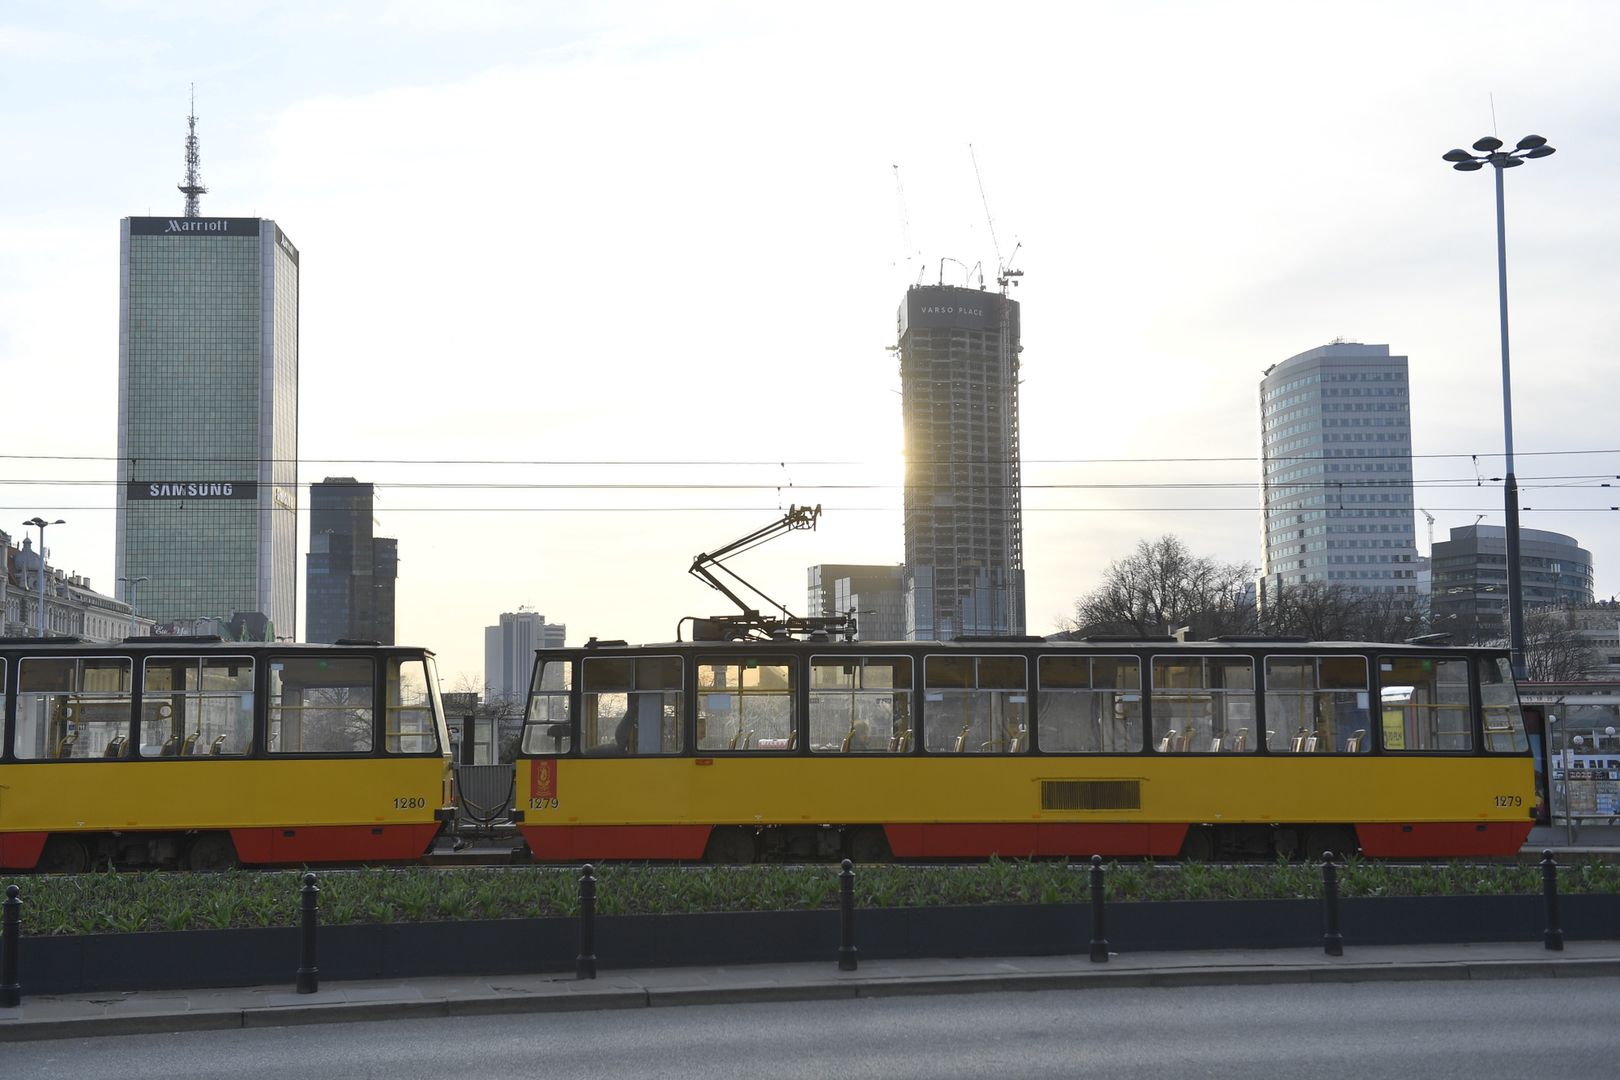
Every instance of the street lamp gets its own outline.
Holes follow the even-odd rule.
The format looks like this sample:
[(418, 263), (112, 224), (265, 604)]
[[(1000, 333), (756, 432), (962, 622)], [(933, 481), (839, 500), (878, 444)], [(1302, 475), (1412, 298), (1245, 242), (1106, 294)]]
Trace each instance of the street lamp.
[(128, 600), (131, 610), (129, 629), (129, 638), (137, 637), (137, 625), (136, 588), (138, 584), (150, 581), (150, 576), (143, 576), (131, 577), (121, 576), (116, 579), (121, 582), (126, 582), (128, 586)]
[(1455, 148), (1441, 156), (1459, 171), (1476, 171), (1488, 164), (1494, 168), (1495, 180), (1500, 327), (1505, 443), (1505, 466), (1504, 489), (1510, 647), (1514, 677), (1520, 681), (1526, 677), (1524, 653), (1525, 647), (1520, 566), (1519, 510), (1513, 447), (1506, 269), (1503, 173), (1508, 168), (1520, 166), (1527, 159), (1546, 157), (1556, 152), (1540, 135), (1529, 135), (1519, 140), (1514, 149), (1504, 151), (1502, 140), (1488, 136), (1473, 143), (1474, 153)]
[(46, 604), (47, 600), (45, 550), (45, 530), (48, 526), (65, 523), (64, 519), (46, 522), (42, 517), (37, 516), (24, 522), (24, 526), (36, 526), (39, 530), (39, 545), (37, 553), (39, 557), (40, 596), (38, 618), (39, 637), (46, 637)]

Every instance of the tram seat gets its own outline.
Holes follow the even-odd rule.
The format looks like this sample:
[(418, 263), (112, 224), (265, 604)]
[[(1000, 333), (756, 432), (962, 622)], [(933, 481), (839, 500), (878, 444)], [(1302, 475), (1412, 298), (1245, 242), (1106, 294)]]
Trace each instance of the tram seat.
[(856, 725), (853, 721), (841, 742), (840, 752), (845, 753), (850, 752), (856, 731)]
[(77, 732), (67, 732), (58, 743), (53, 756), (59, 759), (72, 757), (74, 746), (77, 740)]
[(953, 748), (954, 752), (961, 753), (966, 750), (971, 725), (965, 724), (959, 735), (955, 738)]
[(1361, 752), (1363, 743), (1367, 734), (1365, 729), (1357, 729), (1353, 733), (1347, 740), (1345, 749), (1347, 753), (1357, 753)]
[(210, 747), (209, 752), (209, 756), (218, 756), (223, 754), (225, 744), (227, 737), (224, 733), (214, 739)]
[(103, 752), (103, 758), (117, 758), (122, 756), (124, 747), (126, 740), (124, 736), (119, 736), (110, 740)]
[(162, 745), (158, 756), (163, 757), (177, 756), (180, 742), (178, 735), (171, 735)]
[(187, 735), (182, 745), (180, 752), (180, 756), (194, 756), (197, 744), (200, 736), (200, 732), (194, 732)]
[(1158, 745), (1158, 751), (1162, 753), (1172, 752), (1173, 744), (1178, 740), (1178, 733), (1175, 729), (1171, 729), (1166, 736), (1161, 739)]
[(1304, 752), (1307, 735), (1305, 728), (1302, 727), (1297, 730), (1290, 743), (1290, 752), (1297, 753)]
[(1196, 734), (1194, 730), (1190, 728), (1183, 733), (1177, 750), (1180, 752), (1191, 752), (1193, 749), (1193, 742)]
[(1219, 753), (1222, 748), (1222, 737), (1217, 735), (1212, 737), (1209, 749), (1211, 753)]
[(1233, 752), (1246, 752), (1247, 748), (1248, 728), (1243, 726), (1233, 738), (1227, 749)]
[(912, 730), (908, 728), (896, 736), (891, 741), (891, 751), (897, 753), (904, 753), (909, 751), (912, 735)]
[(1303, 750), (1306, 753), (1314, 753), (1318, 751), (1319, 743), (1319, 737), (1314, 734), (1306, 737)]
[(790, 733), (786, 741), (786, 749), (790, 751), (796, 750), (798, 730), (796, 726)]

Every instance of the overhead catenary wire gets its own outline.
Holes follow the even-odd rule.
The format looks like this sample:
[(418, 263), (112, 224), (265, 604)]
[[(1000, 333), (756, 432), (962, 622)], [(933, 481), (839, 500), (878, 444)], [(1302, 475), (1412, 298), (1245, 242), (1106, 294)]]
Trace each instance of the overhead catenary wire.
[[(581, 466), (759, 467), (806, 466), (869, 466), (879, 463), (869, 459), (758, 459), (562, 458), (540, 459), (457, 458), (336, 458), (314, 457), (285, 458), (252, 456), (230, 457), (187, 455), (120, 456), (116, 455), (0, 454), (0, 461), (69, 461), (126, 463), (132, 461), (149, 464), (158, 462), (311, 466), (320, 465), (550, 466), (566, 467)], [(1362, 455), (1328, 454), (1209, 456), (1134, 457), (1020, 458), (1023, 465), (1101, 464), (1106, 465), (1138, 464), (1303, 462), (1316, 461), (1372, 462), (1392, 460), (1463, 460), (1504, 456), (1501, 451)], [(1515, 457), (1606, 455), (1620, 455), (1620, 447), (1534, 451), (1516, 450)], [(946, 464), (971, 463), (969, 458), (919, 458), (914, 464)], [(971, 458), (973, 464), (999, 464), (997, 459)]]

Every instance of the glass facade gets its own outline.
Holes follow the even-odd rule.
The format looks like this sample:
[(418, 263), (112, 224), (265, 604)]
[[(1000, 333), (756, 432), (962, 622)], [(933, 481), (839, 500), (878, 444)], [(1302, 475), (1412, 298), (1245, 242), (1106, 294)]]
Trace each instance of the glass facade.
[(142, 613), (162, 623), (201, 617), (228, 618), (236, 612), (262, 612), (282, 635), (295, 634), (297, 550), (298, 255), (273, 221), (255, 219), (124, 219), (121, 229), (119, 451), (122, 476), (118, 509), (117, 575), (145, 578), (140, 595)]
[(1390, 356), (1388, 345), (1336, 342), (1300, 354), (1268, 369), (1260, 386), (1263, 470), (1263, 604), (1286, 588), (1308, 582), (1324, 582), (1370, 592), (1418, 593), (1407, 356)]

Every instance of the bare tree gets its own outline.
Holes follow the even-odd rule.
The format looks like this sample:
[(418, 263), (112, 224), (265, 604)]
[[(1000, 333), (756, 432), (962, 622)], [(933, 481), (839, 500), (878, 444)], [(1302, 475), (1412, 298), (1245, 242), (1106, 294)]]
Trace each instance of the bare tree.
[(1262, 627), (1268, 633), (1279, 635), (1299, 635), (1315, 641), (1358, 640), (1362, 637), (1360, 622), (1362, 596), (1348, 586), (1321, 581), (1308, 581), (1279, 588), (1271, 595), (1260, 617)]
[(1527, 613), (1525, 617), (1525, 664), (1527, 677), (1534, 681), (1556, 681), (1584, 678), (1596, 664), (1596, 656), (1582, 638), (1572, 612), (1555, 608), (1540, 608)]
[(1343, 583), (1312, 580), (1280, 588), (1271, 595), (1259, 619), (1265, 632), (1300, 636), (1319, 641), (1401, 642), (1431, 631), (1427, 598), (1419, 594), (1364, 590)]
[(1131, 556), (1111, 564), (1100, 587), (1076, 601), (1074, 617), (1065, 628), (1076, 635), (1097, 634), (1163, 635), (1185, 626), (1193, 639), (1253, 631), (1254, 611), (1244, 593), (1256, 570), (1250, 565), (1221, 563), (1208, 557), (1195, 556), (1177, 536), (1167, 534), (1155, 541), (1140, 541)]

